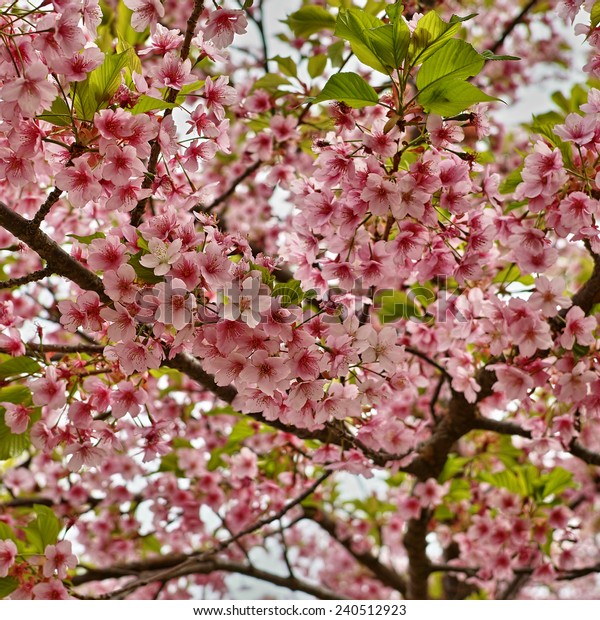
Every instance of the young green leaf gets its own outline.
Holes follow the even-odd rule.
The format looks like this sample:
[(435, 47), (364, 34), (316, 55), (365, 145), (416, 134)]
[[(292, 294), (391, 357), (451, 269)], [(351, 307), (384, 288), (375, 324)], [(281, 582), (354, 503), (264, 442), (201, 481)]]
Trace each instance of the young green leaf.
[(59, 533), (62, 528), (60, 522), (51, 509), (42, 505), (35, 505), (34, 510), (37, 516), (35, 520), (27, 526), (24, 531), (29, 542), (37, 553), (43, 554), (47, 545), (51, 545), (57, 542)]
[(0, 415), (0, 461), (16, 457), (23, 453), (30, 445), (29, 433), (13, 434), (4, 421), (4, 410)]
[(378, 104), (378, 96), (375, 90), (361, 77), (354, 73), (346, 72), (333, 75), (328, 81), (320, 94), (313, 101), (316, 103), (333, 100), (343, 102), (354, 108), (361, 108)]
[(421, 92), (440, 81), (450, 78), (463, 80), (479, 73), (484, 66), (484, 59), (472, 46), (464, 41), (456, 39), (448, 42), (423, 63), (417, 75), (416, 82), (417, 88)]
[(273, 288), (272, 295), (274, 297), (281, 297), (281, 306), (286, 307), (292, 305), (298, 305), (302, 302), (303, 296), (302, 286), (300, 282), (293, 279), (284, 283), (279, 283)]
[(178, 106), (176, 104), (167, 102), (163, 100), (145, 95), (142, 95), (131, 110), (131, 113), (135, 115), (154, 110), (159, 110), (172, 109)]
[(377, 28), (383, 27), (384, 23), (377, 18), (359, 9), (342, 10), (338, 13), (334, 34), (350, 43), (353, 52), (359, 61), (381, 73), (388, 74), (385, 62), (379, 56), (380, 50), (374, 51), (371, 46), (371, 42), (368, 36), (364, 32)]
[(273, 61), (277, 62), (280, 71), (284, 74), (290, 77), (297, 77), (297, 66), (294, 60), (290, 57), (283, 57), (279, 55), (272, 58)]
[(419, 95), (418, 100), (426, 111), (444, 116), (452, 116), (461, 112), (473, 105), (477, 103), (495, 101), (499, 99), (490, 96), (468, 82), (451, 78), (437, 83), (434, 88), (428, 89), (423, 95)]
[(36, 372), (40, 370), (39, 364), (34, 360), (25, 356), (20, 356), (9, 359), (0, 364), (0, 379), (3, 380), (16, 377), (20, 375), (28, 375)]
[(54, 100), (49, 110), (46, 110), (40, 115), (37, 118), (59, 126), (69, 126), (71, 123), (71, 111), (61, 95)]
[(327, 61), (327, 56), (324, 54), (317, 54), (319, 55), (311, 56), (308, 60), (308, 72), (311, 78), (313, 79), (322, 75), (326, 67)]
[(460, 21), (446, 23), (439, 17), (435, 11), (430, 11), (423, 17), (418, 22), (410, 42), (408, 54), (411, 65), (416, 65), (423, 62), (454, 37), (461, 27)]
[(296, 37), (305, 38), (326, 29), (333, 29), (335, 26), (335, 18), (327, 10), (320, 6), (306, 6), (288, 16), (288, 19), (284, 21), (290, 28)]
[(31, 394), (30, 389), (23, 385), (11, 385), (0, 388), (0, 403), (22, 404), (30, 400)]
[(121, 53), (106, 55), (102, 65), (89, 73), (85, 81), (76, 83), (73, 87), (75, 108), (79, 117), (91, 121), (96, 111), (107, 106), (110, 100), (122, 82), (121, 71), (126, 67), (130, 65), (134, 66), (136, 58), (139, 61), (133, 49), (129, 48)]
[(13, 577), (8, 576), (6, 577), (0, 578), (0, 599), (3, 599), (7, 597), (19, 587), (19, 581)]

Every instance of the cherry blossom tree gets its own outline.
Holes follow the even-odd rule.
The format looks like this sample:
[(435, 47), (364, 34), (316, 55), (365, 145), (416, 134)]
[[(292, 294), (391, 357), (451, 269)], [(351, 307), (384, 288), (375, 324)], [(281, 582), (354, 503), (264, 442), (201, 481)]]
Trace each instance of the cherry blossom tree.
[[(323, 599), (584, 598), (599, 592), (600, 426), (600, 228), (600, 3), (589, 0), (501, 1), (464, 0), (346, 3), (322, 1), (291, 5), (283, 24), (270, 18), (270, 0), (223, 3), (183, 0), (3, 0), (0, 11), (0, 599), (162, 599), (308, 596)], [(525, 86), (537, 83), (550, 109), (520, 125), (510, 118)], [(543, 80), (578, 71), (573, 32), (586, 56), (578, 85), (550, 97)]]

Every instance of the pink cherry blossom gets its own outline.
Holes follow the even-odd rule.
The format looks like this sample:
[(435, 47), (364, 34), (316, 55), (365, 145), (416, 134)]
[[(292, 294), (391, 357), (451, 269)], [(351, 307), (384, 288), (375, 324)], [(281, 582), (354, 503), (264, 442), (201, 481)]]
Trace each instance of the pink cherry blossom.
[(114, 301), (121, 301), (124, 303), (130, 303), (134, 301), (138, 292), (138, 288), (134, 284), (136, 277), (135, 270), (129, 264), (121, 264), (116, 271), (112, 270), (107, 270), (104, 274), (103, 281), (107, 295)]
[(204, 37), (208, 40), (212, 41), (218, 48), (223, 48), (229, 46), (233, 41), (235, 34), (242, 34), (246, 32), (247, 20), (243, 11), (226, 9), (220, 7), (210, 13), (204, 32)]
[(52, 545), (47, 545), (44, 552), (46, 560), (43, 567), (43, 572), (46, 577), (52, 577), (56, 571), (59, 579), (65, 579), (67, 576), (67, 569), (73, 569), (77, 564), (77, 557), (72, 553), (71, 542), (64, 540)]
[(566, 316), (566, 325), (560, 340), (562, 346), (568, 349), (573, 347), (575, 340), (581, 345), (586, 346), (594, 344), (596, 340), (593, 333), (597, 325), (595, 317), (586, 317), (582, 309), (577, 306), (573, 306), (568, 312)]
[(111, 399), (113, 415), (117, 418), (123, 417), (126, 413), (130, 413), (132, 417), (138, 416), (142, 406), (147, 400), (147, 394), (143, 389), (135, 388), (133, 384), (127, 381), (122, 381), (117, 384), (117, 390), (111, 393)]
[(17, 548), (13, 541), (5, 539), (0, 541), (0, 577), (4, 578), (7, 576), (10, 569), (14, 563), (17, 553)]
[(84, 157), (79, 157), (75, 161), (73, 166), (64, 169), (56, 175), (56, 182), (58, 187), (68, 192), (69, 199), (75, 207), (84, 207), (88, 202), (99, 198), (101, 191), (101, 186), (93, 170), (92, 170)]
[(5, 413), (4, 420), (6, 424), (14, 434), (23, 434), (27, 429), (29, 424), (32, 411), (31, 409), (20, 404), (15, 405), (7, 402), (5, 405), (6, 412)]
[(160, 0), (124, 0), (124, 4), (133, 11), (131, 25), (137, 32), (142, 32), (150, 26), (152, 28), (156, 26), (159, 19), (164, 17), (165, 10)]
[(4, 101), (11, 102), (17, 107), (24, 118), (31, 118), (45, 109), (49, 108), (57, 93), (56, 86), (48, 80), (48, 71), (45, 65), (40, 62), (34, 62), (26, 67), (22, 76), (5, 84), (0, 89), (0, 95)]
[(571, 299), (563, 295), (565, 288), (565, 283), (563, 278), (557, 277), (551, 281), (546, 276), (541, 276), (535, 279), (536, 290), (529, 298), (528, 303), (532, 308), (541, 310), (544, 316), (549, 317), (555, 316), (558, 312), (557, 308), (567, 308), (572, 304)]
[(59, 409), (66, 404), (66, 381), (58, 379), (56, 368), (53, 366), (48, 366), (45, 371), (45, 377), (34, 380), (29, 384), (32, 394), (33, 403), (38, 406), (44, 405), (50, 409)]
[(179, 257), (179, 253), (182, 245), (182, 241), (177, 239), (168, 245), (160, 239), (152, 238), (148, 243), (150, 253), (143, 255), (139, 262), (145, 267), (152, 268), (156, 276), (164, 276), (170, 271), (171, 265), (177, 261)]
[(33, 587), (32, 592), (34, 600), (66, 600), (70, 598), (68, 593), (62, 582), (55, 579), (50, 579), (49, 581), (37, 584)]

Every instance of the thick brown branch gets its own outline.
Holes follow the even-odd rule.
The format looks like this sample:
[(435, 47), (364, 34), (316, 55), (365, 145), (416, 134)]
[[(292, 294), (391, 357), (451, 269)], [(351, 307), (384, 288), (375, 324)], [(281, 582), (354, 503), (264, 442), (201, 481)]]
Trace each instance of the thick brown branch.
[(407, 598), (411, 600), (425, 600), (429, 598), (428, 582), (428, 578), (431, 571), (431, 565), (426, 553), (427, 544), (426, 540), (429, 518), (429, 510), (423, 509), (419, 518), (414, 518), (409, 520), (406, 532), (403, 539), (403, 543), (408, 555), (409, 563), (409, 580), (407, 590)]
[[(240, 574), (295, 591), (301, 591), (322, 600), (333, 600), (344, 598), (329, 590), (309, 583), (292, 576), (283, 577), (248, 565), (219, 560), (196, 560), (180, 553), (140, 562), (118, 565), (103, 569), (90, 569), (80, 575), (76, 575), (72, 580), (73, 585), (77, 586), (96, 581), (100, 581), (134, 575), (139, 577), (136, 581), (135, 589), (154, 582), (158, 582), (195, 574), (208, 574), (221, 571)], [(106, 598), (122, 598), (132, 591), (129, 585), (108, 595)]]
[(96, 292), (103, 301), (110, 301), (104, 292), (102, 281), (94, 274), (70, 256), (55, 242), (38, 228), (33, 221), (26, 220), (17, 213), (8, 208), (5, 204), (0, 202), (0, 225), (37, 253), (47, 264), (47, 268), (59, 275), (66, 277), (83, 289)]
[[(582, 287), (573, 295), (572, 300), (574, 306), (579, 306), (587, 315), (594, 305), (600, 301), (600, 256), (592, 251), (588, 243), (587, 245), (594, 262), (594, 266), (592, 274)], [(567, 313), (565, 311), (563, 315)]]
[(337, 533), (335, 520), (324, 512), (313, 507), (303, 507), (304, 513), (307, 518), (315, 522), (352, 555), (357, 562), (367, 569), (383, 584), (399, 592), (405, 597), (407, 590), (405, 580), (391, 568), (382, 563), (374, 556), (367, 552), (358, 551), (353, 547), (351, 537), (341, 537)]

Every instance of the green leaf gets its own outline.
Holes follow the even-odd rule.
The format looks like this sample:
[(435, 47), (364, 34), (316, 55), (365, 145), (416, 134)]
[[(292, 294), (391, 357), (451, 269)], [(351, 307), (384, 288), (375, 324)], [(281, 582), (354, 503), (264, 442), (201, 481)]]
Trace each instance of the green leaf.
[(535, 281), (534, 277), (530, 274), (522, 275), (516, 264), (510, 264), (499, 272), (493, 279), (493, 283), (507, 285), (515, 282), (519, 282), (525, 286), (532, 286)]
[(96, 111), (107, 106), (110, 100), (122, 82), (121, 71), (126, 67), (136, 66), (135, 59), (139, 61), (133, 49), (130, 48), (120, 53), (106, 56), (102, 65), (89, 73), (85, 81), (76, 83), (73, 87), (75, 107), (79, 117), (91, 121)]
[(466, 464), (468, 463), (470, 459), (465, 457), (460, 457), (452, 454), (447, 458), (442, 471), (438, 478), (439, 483), (442, 484), (448, 480), (455, 477), (458, 474), (463, 472)]
[(593, 31), (600, 23), (600, 1), (597, 0), (592, 7), (590, 14), (591, 21), (590, 22), (590, 27)]
[(549, 473), (544, 476), (544, 484), (542, 492), (542, 498), (546, 498), (552, 495), (557, 495), (568, 488), (573, 487), (573, 474), (565, 469), (560, 467), (556, 467)]
[(0, 364), (0, 379), (4, 380), (10, 377), (16, 377), (19, 375), (28, 375), (36, 372), (40, 370), (39, 364), (34, 360), (25, 356), (11, 358)]
[(162, 545), (158, 539), (154, 534), (149, 534), (141, 537), (142, 544), (142, 548), (145, 552), (149, 552), (153, 554), (159, 555), (162, 550)]
[(0, 388), (0, 403), (23, 404), (30, 400), (31, 394), (30, 389), (23, 385), (11, 385)]
[(455, 515), (447, 506), (442, 504), (442, 505), (437, 506), (434, 512), (434, 519), (437, 521), (450, 521), (454, 519)]
[(389, 18), (393, 24), (396, 20), (402, 20), (403, 4), (401, 1), (394, 2), (396, 3), (386, 5), (385, 11)]
[(555, 147), (560, 150), (563, 160), (568, 167), (573, 167), (572, 150), (571, 145), (560, 138), (554, 133), (554, 125), (565, 122), (563, 116), (556, 112), (550, 112), (540, 115), (533, 115), (533, 122), (526, 126), (534, 133), (536, 133), (543, 137)]
[(237, 423), (232, 429), (229, 435), (226, 443), (222, 446), (213, 450), (207, 466), (209, 471), (213, 471), (224, 464), (223, 455), (230, 455), (239, 451), (244, 440), (254, 435), (256, 431), (246, 417)]
[(36, 514), (36, 519), (25, 528), (24, 532), (29, 542), (37, 553), (43, 554), (47, 545), (52, 545), (56, 543), (62, 527), (59, 520), (51, 509), (45, 506), (36, 504), (33, 509)]
[(138, 254), (130, 256), (129, 263), (133, 268), (138, 278), (147, 283), (154, 284), (163, 281), (163, 278), (155, 275), (153, 269), (148, 268), (140, 264), (140, 260), (143, 254)]
[(181, 89), (178, 94), (177, 101), (181, 102), (185, 100), (185, 96), (196, 92), (200, 90), (205, 84), (206, 80), (198, 80), (188, 84), (184, 85)]
[(337, 19), (334, 34), (340, 38), (350, 42), (352, 50), (356, 57), (364, 64), (378, 71), (387, 75), (388, 71), (385, 65), (378, 56), (379, 52), (373, 51), (372, 43), (365, 31), (385, 26), (383, 22), (377, 18), (359, 9), (350, 9), (346, 10), (342, 9), (339, 13)]
[(154, 110), (159, 110), (172, 109), (178, 106), (176, 103), (170, 103), (163, 100), (145, 95), (141, 95), (135, 105), (130, 111), (134, 115), (143, 113)]
[(132, 46), (134, 46), (145, 41), (148, 37), (149, 33), (149, 27), (143, 32), (137, 32), (131, 25), (131, 21), (133, 13), (132, 10), (127, 7), (124, 2), (118, 2), (116, 26), (116, 35)]
[(325, 8), (318, 6), (306, 6), (288, 16), (288, 19), (284, 21), (290, 28), (296, 37), (302, 38), (306, 38), (325, 29), (333, 29), (335, 26), (335, 18)]
[(29, 447), (30, 443), (29, 435), (27, 432), (20, 434), (13, 434), (5, 422), (4, 417), (5, 413), (3, 411), (0, 415), (0, 461), (16, 457), (23, 453)]
[(478, 477), (482, 482), (486, 482), (497, 488), (504, 488), (512, 493), (527, 497), (528, 494), (523, 481), (517, 474), (510, 470), (504, 470), (502, 471), (493, 473), (491, 472), (480, 472)]
[(314, 103), (333, 100), (337, 101), (341, 101), (354, 108), (360, 108), (377, 104), (379, 100), (377, 93), (363, 78), (354, 73), (348, 72), (334, 74), (328, 81), (319, 96), (314, 99)]
[(312, 56), (308, 59), (308, 72), (311, 78), (313, 79), (322, 75), (326, 67), (327, 61), (327, 56), (323, 54), (320, 54)]
[(499, 192), (502, 194), (510, 194), (514, 192), (516, 188), (522, 181), (522, 177), (521, 173), (525, 165), (520, 165), (519, 168), (512, 171), (507, 175), (499, 186)]
[(464, 41), (456, 39), (448, 42), (428, 59), (422, 65), (417, 75), (416, 82), (418, 90), (422, 92), (432, 87), (441, 81), (445, 81), (451, 78), (463, 80), (479, 73), (484, 66), (484, 59), (472, 46)]
[(409, 58), (412, 65), (423, 62), (454, 37), (454, 36), (461, 28), (461, 23), (457, 18), (454, 22), (446, 23), (439, 17), (435, 11), (428, 11), (418, 22), (415, 30), (412, 35), (409, 47)]
[(463, 111), (476, 103), (494, 101), (499, 99), (490, 96), (468, 82), (458, 79), (449, 78), (448, 80), (442, 80), (437, 82), (432, 88), (428, 88), (423, 94), (419, 94), (418, 98), (419, 102), (426, 111), (444, 116), (453, 116)]
[(491, 50), (486, 50), (480, 53), (486, 60), (499, 61), (517, 61), (522, 59), (519, 57), (508, 55), (495, 55)]
[(327, 56), (330, 60), (333, 67), (338, 68), (342, 67), (344, 60), (344, 52), (345, 44), (343, 40), (339, 40), (341, 41), (337, 41), (328, 47), (327, 52)]
[(12, 540), (14, 543), (17, 540), (15, 534), (10, 526), (4, 522), (0, 521), (0, 540)]
[(421, 311), (417, 308), (412, 300), (404, 291), (391, 291), (387, 290), (375, 298), (375, 308), (377, 309), (379, 318), (382, 323), (388, 323), (396, 321), (400, 319), (407, 319), (413, 317), (422, 316)]
[(5, 413), (0, 413), (0, 461), (17, 457), (27, 450), (30, 445), (30, 440), (28, 432), (20, 434), (13, 434), (5, 423), (4, 418)]
[(14, 591), (18, 588), (19, 582), (15, 577), (6, 577), (0, 578), (0, 599), (3, 599), (7, 597)]
[(297, 66), (294, 60), (290, 57), (283, 57), (278, 55), (271, 59), (276, 62), (281, 72), (286, 75), (290, 77), (297, 77)]
[(455, 502), (467, 500), (471, 500), (472, 494), (470, 481), (458, 478), (453, 478), (450, 484), (450, 489), (446, 497), (451, 501)]
[(272, 295), (274, 297), (281, 297), (281, 306), (286, 307), (293, 305), (300, 305), (304, 297), (301, 285), (299, 281), (293, 279), (285, 283), (279, 283), (273, 288)]
[(59, 126), (67, 126), (71, 125), (71, 112), (67, 104), (61, 96), (57, 96), (49, 110), (46, 110), (36, 118)]
[(81, 236), (73, 234), (67, 234), (66, 236), (74, 239), (83, 244), (88, 245), (95, 239), (104, 239), (106, 235), (101, 232), (97, 232), (90, 235), (85, 236)]
[(271, 93), (275, 93), (279, 91), (280, 87), (286, 85), (292, 85), (288, 79), (276, 74), (266, 74), (255, 82), (252, 88), (252, 92), (258, 89), (263, 89)]

